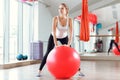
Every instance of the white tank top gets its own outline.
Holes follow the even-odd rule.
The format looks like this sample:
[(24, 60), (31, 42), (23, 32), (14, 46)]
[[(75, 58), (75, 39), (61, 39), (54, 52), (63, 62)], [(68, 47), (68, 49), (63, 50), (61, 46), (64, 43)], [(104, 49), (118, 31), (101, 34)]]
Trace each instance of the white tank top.
[[(58, 23), (56, 29), (56, 38), (66, 38), (64, 37), (68, 36), (68, 29), (69, 23), (69, 19), (67, 17), (67, 22), (65, 26), (63, 26), (60, 24), (59, 17), (57, 15)], [(52, 33), (53, 35), (53, 32)]]

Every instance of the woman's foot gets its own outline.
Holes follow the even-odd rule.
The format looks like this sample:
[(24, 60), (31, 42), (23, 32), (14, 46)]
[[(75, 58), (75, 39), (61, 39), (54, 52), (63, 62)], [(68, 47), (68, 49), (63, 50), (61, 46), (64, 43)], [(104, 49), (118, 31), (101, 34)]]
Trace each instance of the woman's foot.
[(37, 75), (35, 76), (37, 77), (41, 77), (41, 75), (39, 74)]
[(79, 70), (78, 68), (79, 74), (77, 75), (81, 76), (85, 76), (81, 71), (80, 67)]
[(39, 74), (35, 77), (41, 77), (42, 75), (41, 74), (41, 70), (39, 70), (38, 73)]
[(80, 71), (78, 75), (84, 77), (82, 76), (86, 76), (81, 72)]

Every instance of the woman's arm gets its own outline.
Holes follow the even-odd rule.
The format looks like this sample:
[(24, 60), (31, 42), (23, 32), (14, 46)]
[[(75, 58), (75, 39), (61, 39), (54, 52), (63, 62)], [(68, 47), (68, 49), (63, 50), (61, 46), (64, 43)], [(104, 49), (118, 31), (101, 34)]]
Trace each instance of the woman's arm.
[(56, 35), (56, 31), (57, 21), (57, 17), (55, 17), (53, 18), (52, 27), (53, 37), (55, 46), (58, 46)]
[(68, 42), (68, 46), (70, 46), (72, 42), (73, 32), (73, 22), (71, 18), (69, 18), (69, 37)]

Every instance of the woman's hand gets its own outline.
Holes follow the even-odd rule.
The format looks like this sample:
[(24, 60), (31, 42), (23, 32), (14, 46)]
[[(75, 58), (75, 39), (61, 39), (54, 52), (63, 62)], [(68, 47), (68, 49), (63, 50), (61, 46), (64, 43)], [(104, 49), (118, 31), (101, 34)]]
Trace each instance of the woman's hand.
[(55, 47), (59, 47), (61, 45), (56, 44)]
[(71, 46), (67, 44), (66, 44), (63, 45), (69, 47)]

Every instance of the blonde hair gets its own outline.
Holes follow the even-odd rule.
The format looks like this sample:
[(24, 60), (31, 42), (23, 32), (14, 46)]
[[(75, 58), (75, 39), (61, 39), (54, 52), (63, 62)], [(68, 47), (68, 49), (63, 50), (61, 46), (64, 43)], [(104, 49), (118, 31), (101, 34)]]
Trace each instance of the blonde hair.
[(66, 15), (68, 15), (69, 11), (69, 10), (68, 6), (64, 3), (59, 4), (65, 7), (67, 12)]

